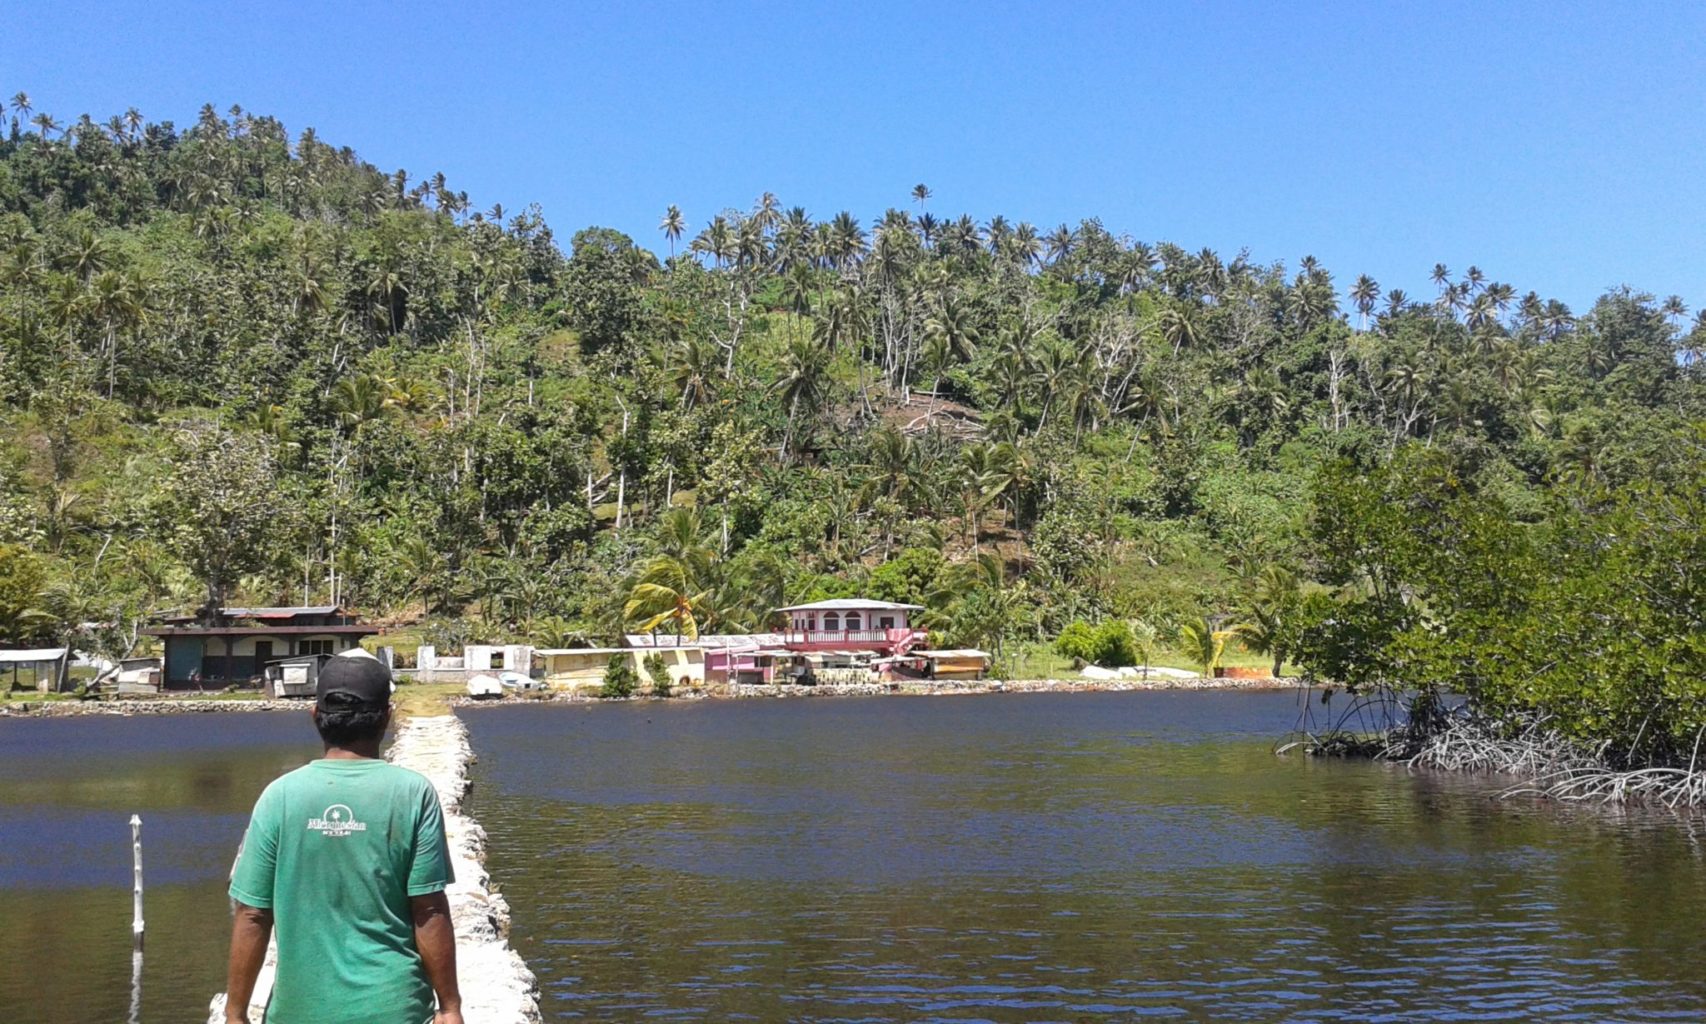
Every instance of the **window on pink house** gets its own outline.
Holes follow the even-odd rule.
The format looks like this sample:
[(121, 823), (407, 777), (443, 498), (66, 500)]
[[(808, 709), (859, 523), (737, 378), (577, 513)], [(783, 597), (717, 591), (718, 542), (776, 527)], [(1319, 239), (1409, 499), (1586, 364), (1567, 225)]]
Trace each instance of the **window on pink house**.
[(838, 631), (840, 627), (839, 618), (837, 614), (832, 612), (825, 615), (823, 619), (823, 629), (827, 632), (833, 632)]
[(849, 613), (846, 618), (846, 629), (849, 631), (856, 631), (862, 628), (862, 620), (860, 615), (856, 613)]

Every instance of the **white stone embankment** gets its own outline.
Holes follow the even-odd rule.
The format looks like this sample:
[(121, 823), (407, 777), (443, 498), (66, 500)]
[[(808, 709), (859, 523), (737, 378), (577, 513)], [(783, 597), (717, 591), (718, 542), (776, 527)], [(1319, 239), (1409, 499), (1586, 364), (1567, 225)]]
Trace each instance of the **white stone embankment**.
[[(463, 1002), (463, 1015), (468, 1024), (539, 1024), (536, 978), (508, 943), (510, 912), (506, 899), (493, 889), (484, 865), (486, 842), (484, 829), (460, 809), (471, 785), (466, 771), (474, 756), (464, 726), (452, 715), (413, 718), (402, 725), (388, 756), (395, 763), (421, 773), (432, 783), (440, 796), (456, 881), (447, 890), (456, 934), (458, 976)], [(276, 950), (270, 949), (251, 1004), (249, 1018), (252, 1024), (260, 1024), (272, 983)], [(216, 996), (210, 1008), (210, 1024), (223, 1024), (225, 995)]]
[(301, 699), (222, 699), (211, 697), (197, 696), (157, 699), (123, 697), (116, 699), (85, 700), (9, 701), (0, 702), (0, 717), (115, 716), (125, 717), (191, 713), (213, 714), (287, 711), (304, 712), (312, 702)]

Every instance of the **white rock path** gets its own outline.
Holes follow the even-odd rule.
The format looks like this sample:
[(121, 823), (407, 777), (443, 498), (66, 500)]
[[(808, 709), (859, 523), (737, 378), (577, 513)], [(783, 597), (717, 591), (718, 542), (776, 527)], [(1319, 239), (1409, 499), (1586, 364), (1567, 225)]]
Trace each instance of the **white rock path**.
[[(539, 1024), (536, 977), (508, 944), (510, 910), (502, 895), (492, 890), (484, 865), (486, 834), (479, 824), (461, 812), (461, 805), (471, 786), (466, 771), (474, 756), (463, 724), (453, 715), (413, 718), (401, 726), (388, 758), (429, 778), (440, 796), (456, 881), (448, 889), (457, 942), (458, 976), (466, 1024)], [(248, 1012), (251, 1024), (260, 1024), (273, 981), (277, 947), (270, 948)], [(209, 1024), (224, 1024), (225, 995), (221, 992), (210, 1005)]]

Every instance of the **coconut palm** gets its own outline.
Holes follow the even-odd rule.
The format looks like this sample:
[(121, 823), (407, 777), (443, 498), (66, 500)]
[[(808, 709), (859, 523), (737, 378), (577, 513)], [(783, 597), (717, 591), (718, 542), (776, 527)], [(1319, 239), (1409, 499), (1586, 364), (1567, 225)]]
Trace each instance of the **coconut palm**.
[(911, 196), (914, 202), (918, 204), (922, 211), (926, 202), (932, 195), (931, 191), (924, 183), (919, 183), (914, 186), (911, 191)]
[(777, 227), (782, 221), (778, 197), (772, 192), (766, 191), (760, 196), (751, 219), (761, 232), (769, 233)]
[(1171, 346), (1174, 356), (1178, 355), (1183, 348), (1195, 347), (1199, 339), (1198, 327), (1191, 307), (1175, 302), (1170, 302), (1157, 314), (1156, 325), (1164, 342)]
[(667, 555), (657, 555), (646, 563), (633, 586), (623, 607), (623, 617), (641, 632), (651, 632), (668, 623), (676, 635), (692, 641), (698, 638), (701, 622), (709, 610), (709, 589), (689, 564)]
[(91, 283), (88, 307), (91, 315), (103, 323), (108, 366), (107, 397), (112, 398), (115, 390), (118, 337), (122, 331), (142, 318), (144, 310), (142, 288), (134, 274), (111, 270), (100, 273)]
[(674, 259), (675, 245), (685, 229), (685, 221), (680, 209), (676, 204), (670, 204), (667, 208), (666, 213), (658, 226), (665, 236), (670, 246), (670, 259)]
[(1024, 266), (1030, 266), (1037, 263), (1043, 251), (1042, 241), (1036, 228), (1027, 222), (1021, 222), (1015, 230), (1010, 247), (1015, 258)]
[(703, 518), (699, 510), (691, 508), (672, 508), (661, 517), (658, 524), (658, 554), (679, 561), (696, 580), (710, 578), (718, 556), (715, 550), (706, 539)]
[(13, 114), (11, 125), (12, 136), (16, 139), (21, 125), (29, 123), (29, 116), (32, 110), (31, 101), (27, 93), (21, 91), (13, 95), (11, 102)]
[(843, 211), (836, 214), (829, 225), (830, 245), (830, 254), (836, 266), (844, 271), (856, 265), (867, 250), (866, 236), (859, 223), (849, 212)]
[(790, 342), (782, 356), (780, 376), (772, 388), (788, 406), (788, 418), (781, 451), (783, 460), (787, 458), (796, 418), (802, 404), (809, 410), (815, 409), (825, 398), (830, 359), (828, 351), (814, 339), (796, 338)]
[(924, 326), (925, 337), (927, 341), (934, 339), (940, 343), (948, 354), (963, 362), (971, 359), (980, 335), (969, 308), (955, 296), (951, 294), (944, 297), (936, 309), (926, 320)]
[(1066, 224), (1062, 223), (1044, 239), (1048, 259), (1052, 265), (1057, 265), (1074, 252), (1078, 236)]
[(1349, 294), (1359, 313), (1362, 328), (1366, 329), (1368, 317), (1380, 295), (1379, 284), (1367, 274), (1363, 274), (1358, 277)]

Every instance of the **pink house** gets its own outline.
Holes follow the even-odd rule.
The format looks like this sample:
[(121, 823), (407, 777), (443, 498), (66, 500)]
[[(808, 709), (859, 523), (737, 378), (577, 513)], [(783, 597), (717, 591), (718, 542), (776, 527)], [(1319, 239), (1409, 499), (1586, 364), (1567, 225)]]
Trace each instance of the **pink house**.
[(789, 624), (782, 634), (783, 646), (792, 651), (806, 653), (826, 651), (871, 652), (886, 656), (897, 656), (925, 643), (928, 631), (912, 627), (910, 614), (923, 609), (919, 606), (863, 599), (833, 599), (777, 609), (789, 616)]

